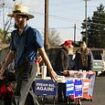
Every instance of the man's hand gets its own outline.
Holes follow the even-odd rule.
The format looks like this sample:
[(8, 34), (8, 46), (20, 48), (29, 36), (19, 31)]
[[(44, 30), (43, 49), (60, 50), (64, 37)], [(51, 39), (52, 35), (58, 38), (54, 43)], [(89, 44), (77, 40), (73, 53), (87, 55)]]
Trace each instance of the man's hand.
[(65, 70), (61, 73), (63, 73), (63, 75), (68, 77), (69, 76), (70, 76), (69, 70)]
[(50, 75), (53, 80), (56, 81), (57, 81), (57, 75), (55, 71), (53, 70), (52, 70)]

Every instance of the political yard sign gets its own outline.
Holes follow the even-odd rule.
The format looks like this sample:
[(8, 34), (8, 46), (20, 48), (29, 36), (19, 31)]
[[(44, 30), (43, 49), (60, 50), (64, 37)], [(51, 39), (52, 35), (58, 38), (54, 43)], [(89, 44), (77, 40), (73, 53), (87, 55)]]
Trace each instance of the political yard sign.
[(83, 81), (79, 79), (76, 79), (74, 84), (75, 96), (74, 94), (75, 98), (83, 97)]
[(83, 96), (83, 81), (79, 79), (74, 79), (76, 80), (72, 79), (67, 81), (66, 82), (66, 96), (74, 96), (74, 98), (78, 98)]
[(35, 94), (41, 96), (52, 95), (56, 95), (57, 93), (57, 85), (54, 81), (50, 80), (46, 80), (40, 79), (39, 80), (35, 80), (35, 85), (34, 90)]
[(73, 95), (74, 97), (74, 80), (72, 79), (67, 81), (66, 82), (66, 96), (72, 96)]

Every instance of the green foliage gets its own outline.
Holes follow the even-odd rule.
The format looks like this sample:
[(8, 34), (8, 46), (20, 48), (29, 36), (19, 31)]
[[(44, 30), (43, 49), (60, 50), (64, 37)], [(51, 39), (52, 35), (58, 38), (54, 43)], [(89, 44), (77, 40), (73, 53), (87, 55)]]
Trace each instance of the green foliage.
[[(87, 22), (87, 26), (88, 40), (88, 45), (91, 47), (101, 48), (105, 48), (105, 12), (104, 7), (101, 3), (99, 7), (97, 7), (97, 10), (93, 12), (93, 14), (92, 18), (88, 18)], [(82, 29), (83, 29), (87, 28), (85, 27), (86, 25), (84, 20), (82, 24)], [(85, 37), (85, 31), (82, 31), (81, 33), (83, 37), (84, 39)]]
[(9, 43), (10, 39), (9, 32), (8, 34), (5, 30), (5, 33), (1, 28), (0, 30), (0, 40), (4, 43)]
[(3, 35), (4, 37), (2, 29), (0, 29), (0, 40), (4, 41), (3, 40)]

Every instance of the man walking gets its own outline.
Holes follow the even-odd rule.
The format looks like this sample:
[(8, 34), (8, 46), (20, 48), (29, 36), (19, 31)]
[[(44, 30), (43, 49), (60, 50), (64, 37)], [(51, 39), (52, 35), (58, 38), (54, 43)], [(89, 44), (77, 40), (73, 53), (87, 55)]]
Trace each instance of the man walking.
[(30, 98), (28, 98), (29, 96), (29, 90), (32, 84), (33, 80), (35, 77), (35, 71), (33, 66), (35, 58), (38, 50), (39, 52), (47, 66), (49, 71), (50, 76), (55, 80), (56, 78), (56, 74), (53, 69), (48, 58), (44, 48), (42, 39), (40, 34), (39, 31), (27, 25), (27, 21), (30, 19), (34, 18), (35, 17), (28, 12), (28, 8), (26, 6), (18, 4), (17, 6), (16, 4), (12, 13), (12, 14), (7, 15), (10, 17), (13, 17), (15, 21), (15, 26), (16, 30), (15, 30), (11, 33), (11, 37), (10, 50), (5, 59), (5, 63), (3, 64), (1, 69), (0, 71), (0, 75), (2, 76), (4, 72), (7, 67), (13, 60), (14, 58), (15, 62), (15, 71), (17, 82), (16, 90), (15, 91), (15, 96), (18, 98), (14, 98), (18, 100), (17, 105), (24, 105), (27, 97), (27, 105), (30, 105)]

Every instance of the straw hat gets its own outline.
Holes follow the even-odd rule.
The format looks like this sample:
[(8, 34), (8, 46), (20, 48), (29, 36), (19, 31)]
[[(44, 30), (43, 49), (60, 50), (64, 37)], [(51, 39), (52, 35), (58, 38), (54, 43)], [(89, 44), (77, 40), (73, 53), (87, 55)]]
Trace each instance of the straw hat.
[(13, 14), (8, 14), (9, 17), (14, 17), (14, 14), (27, 16), (29, 20), (30, 19), (34, 18), (34, 16), (30, 14), (27, 7), (21, 4), (16, 4), (18, 5), (15, 5), (13, 10), (12, 13)]

